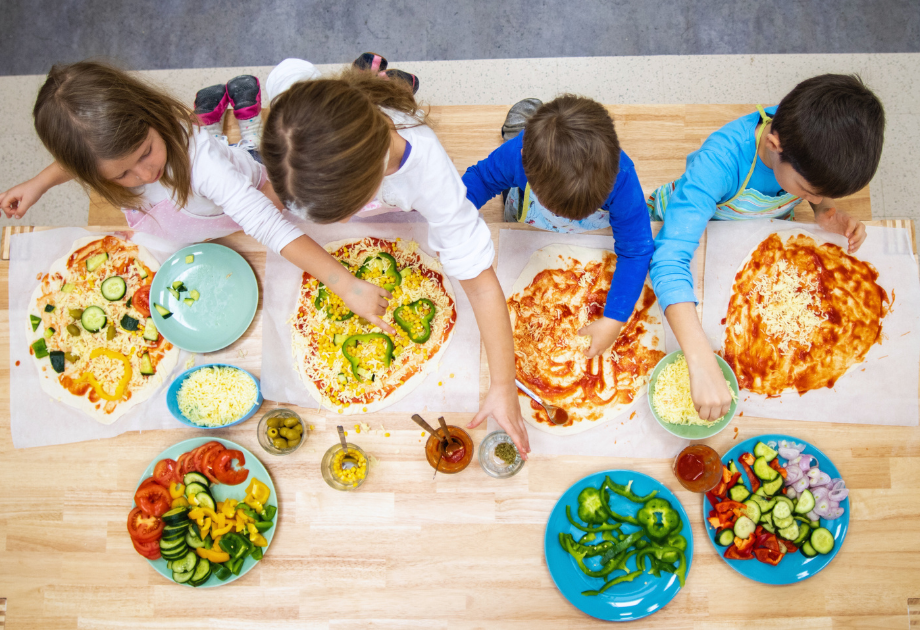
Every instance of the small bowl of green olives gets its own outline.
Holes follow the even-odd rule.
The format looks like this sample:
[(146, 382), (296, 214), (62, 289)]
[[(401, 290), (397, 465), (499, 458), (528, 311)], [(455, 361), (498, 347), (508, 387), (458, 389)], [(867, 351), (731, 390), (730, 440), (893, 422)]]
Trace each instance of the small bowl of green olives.
[(259, 422), (257, 431), (259, 444), (269, 453), (275, 455), (286, 455), (292, 453), (300, 447), (307, 439), (307, 431), (303, 421), (299, 415), (287, 408), (277, 408), (263, 415)]

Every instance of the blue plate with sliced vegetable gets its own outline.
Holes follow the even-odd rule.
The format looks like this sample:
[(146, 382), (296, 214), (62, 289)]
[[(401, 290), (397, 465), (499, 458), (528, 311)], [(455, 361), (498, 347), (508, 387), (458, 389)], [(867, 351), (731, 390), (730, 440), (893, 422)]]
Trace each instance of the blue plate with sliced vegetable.
[(722, 457), (723, 475), (720, 484), (706, 495), (703, 504), (703, 514), (710, 540), (729, 566), (746, 577), (765, 584), (782, 585), (797, 583), (816, 574), (831, 562), (843, 544), (849, 524), (848, 490), (837, 469), (828, 457), (814, 446), (786, 435), (770, 434), (755, 437), (737, 444)]
[(151, 312), (160, 333), (175, 346), (193, 352), (212, 352), (227, 347), (243, 335), (253, 320), (259, 302), (259, 289), (253, 270), (243, 257), (232, 249), (213, 243), (201, 243), (181, 249), (170, 257), (157, 272), (152, 283), (150, 296)]
[(613, 470), (590, 475), (577, 482), (564, 493), (551, 512), (545, 534), (545, 555), (548, 568), (556, 586), (569, 602), (586, 614), (606, 621), (632, 621), (653, 614), (668, 604), (685, 584), (691, 565), (693, 553), (693, 539), (689, 520), (683, 507), (674, 495), (660, 482), (642, 473), (626, 470)]
[(156, 571), (171, 581), (185, 586), (212, 587), (231, 582), (246, 574), (266, 553), (274, 535), (279, 516), (277, 493), (267, 470), (251, 452), (232, 441), (221, 439), (195, 438), (178, 443), (162, 452), (146, 467), (135, 492), (134, 505), (129, 514), (127, 528), (135, 550), (149, 561)]

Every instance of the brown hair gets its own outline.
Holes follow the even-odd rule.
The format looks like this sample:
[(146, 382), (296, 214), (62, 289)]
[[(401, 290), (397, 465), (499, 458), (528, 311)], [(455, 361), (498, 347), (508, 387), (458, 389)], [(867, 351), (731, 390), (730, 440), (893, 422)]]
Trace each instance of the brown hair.
[(316, 223), (333, 223), (351, 216), (368, 203), (381, 184), (384, 170), (383, 161), (390, 146), (390, 131), (395, 125), (381, 108), (386, 108), (407, 114), (415, 120), (413, 126), (425, 124), (426, 116), (420, 110), (409, 85), (399, 80), (390, 80), (351, 67), (336, 78), (310, 80), (296, 83), (273, 100), (262, 135), (261, 156), (274, 189), (282, 202), (304, 212)]
[(596, 211), (605, 201), (613, 189), (619, 167), (620, 147), (612, 119), (604, 106), (588, 98), (567, 94), (541, 106), (526, 123), (523, 140), (522, 157), (525, 174), (530, 185), (542, 205), (558, 216), (574, 220), (584, 219)]
[(852, 194), (866, 186), (875, 174), (880, 160), (884, 138), (885, 118), (883, 106), (875, 94), (866, 86), (858, 75), (825, 74), (802, 81), (781, 101), (773, 118), (771, 129), (779, 138), (781, 147), (780, 160), (789, 163), (814, 189), (817, 194), (835, 199)]
[(174, 191), (178, 206), (185, 206), (191, 191), (191, 167), (188, 153), (189, 137), (196, 120), (191, 110), (175, 99), (120, 69), (95, 61), (85, 61), (67, 65), (54, 65), (38, 94), (33, 112), (37, 134), (54, 159), (86, 188), (93, 190), (114, 206), (134, 209), (140, 205), (141, 196), (123, 186), (102, 177), (98, 168), (100, 159), (120, 159), (137, 150), (153, 127), (162, 137), (167, 148), (167, 163), (161, 181)]

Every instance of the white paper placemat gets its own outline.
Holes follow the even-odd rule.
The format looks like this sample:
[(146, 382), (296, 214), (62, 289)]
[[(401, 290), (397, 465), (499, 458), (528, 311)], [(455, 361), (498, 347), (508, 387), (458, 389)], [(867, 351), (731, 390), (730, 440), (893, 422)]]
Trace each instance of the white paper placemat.
[[(747, 415), (794, 420), (912, 426), (918, 424), (918, 382), (920, 375), (920, 287), (916, 261), (911, 252), (911, 235), (907, 228), (870, 227), (866, 228), (868, 237), (855, 256), (872, 264), (879, 272), (878, 282), (894, 299), (893, 307), (883, 321), (883, 341), (870, 349), (864, 362), (838, 380), (832, 389), (811, 390), (800, 396), (796, 391), (772, 398), (742, 390), (738, 408)], [(713, 348), (721, 348), (724, 331), (721, 321), (726, 314), (735, 276), (742, 261), (770, 233), (793, 229), (817, 233), (846, 249), (846, 238), (826, 232), (816, 225), (775, 220), (751, 220), (735, 222), (709, 222), (704, 282), (705, 292), (703, 326)]]
[[(37, 274), (46, 273), (54, 261), (66, 255), (76, 239), (96, 235), (82, 228), (62, 228), (12, 236), (9, 271), (10, 381), (10, 407), (13, 444), (17, 448), (45, 446), (113, 437), (125, 432), (183, 427), (171, 415), (167, 408), (164, 391), (174, 376), (183, 370), (188, 353), (181, 351), (177, 366), (171, 374), (164, 375), (163, 383), (146, 402), (133, 408), (111, 425), (103, 425), (75, 408), (52, 399), (41, 388), (36, 367), (30, 354), (26, 330), (29, 300), (37, 284)], [(145, 247), (161, 263), (183, 245), (136, 233), (130, 240)]]
[[(294, 314), (300, 291), (302, 271), (277, 254), (267, 253), (263, 308), (263, 344), (261, 373), (263, 394), (266, 399), (293, 404), (306, 408), (317, 409), (319, 405), (308, 392), (295, 368), (292, 354), (290, 317)], [(401, 400), (381, 411), (414, 413), (435, 412), (477, 412), (479, 407), (480, 337), (471, 306), (458, 280), (451, 278), (456, 298), (458, 314), (453, 336), (437, 367), (418, 388)], [(370, 223), (321, 224), (300, 224), (304, 231), (322, 245), (341, 239), (373, 236), (418, 241), (422, 250), (434, 256), (428, 245), (428, 223), (409, 222), (397, 224)]]
[[(644, 393), (634, 405), (619, 417), (584, 432), (570, 436), (551, 435), (527, 425), (532, 454), (561, 455), (587, 455), (621, 457), (667, 458), (675, 457), (689, 442), (668, 433), (655, 420), (647, 402), (647, 398)], [(564, 244), (613, 251), (614, 242), (612, 236), (564, 234), (526, 230), (502, 229), (499, 235), (499, 251), (497, 275), (506, 297), (510, 296), (512, 286), (534, 252), (550, 244)], [(494, 420), (489, 418), (489, 431), (500, 429)], [(676, 342), (667, 340), (670, 332), (665, 321), (667, 347)], [(696, 269), (695, 257), (691, 268)]]

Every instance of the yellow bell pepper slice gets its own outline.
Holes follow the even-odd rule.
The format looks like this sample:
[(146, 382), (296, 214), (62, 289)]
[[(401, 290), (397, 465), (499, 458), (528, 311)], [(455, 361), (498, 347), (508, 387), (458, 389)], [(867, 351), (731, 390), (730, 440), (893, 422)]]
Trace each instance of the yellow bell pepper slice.
[(182, 507), (188, 507), (189, 505), (188, 500), (184, 497), (179, 497), (174, 499), (171, 503), (171, 508)]
[(251, 523), (247, 525), (250, 536), (250, 541), (255, 545), (261, 547), (267, 547), (267, 541), (257, 529), (254, 524)]
[(242, 520), (241, 516), (238, 512), (235, 521), (235, 532), (239, 533), (243, 531), (245, 528), (246, 523)]
[(123, 398), (127, 385), (130, 381), (133, 374), (130, 359), (121, 353), (105, 348), (95, 348), (90, 354), (90, 359), (94, 359), (100, 356), (105, 356), (114, 360), (123, 362), (124, 368), (124, 373), (117, 385), (114, 394), (110, 394), (105, 391), (101, 383), (98, 382), (92, 372), (87, 372), (82, 375), (78, 381), (89, 382), (99, 396), (103, 399), (109, 401), (118, 401)]
[(219, 545), (218, 547), (220, 541), (222, 537), (222, 535), (220, 535), (214, 536), (214, 532), (212, 530), (212, 536), (213, 540), (212, 545), (212, 549), (220, 549)]
[(209, 531), (212, 524), (211, 518), (206, 518), (203, 523), (200, 527), (200, 536), (203, 540), (208, 534), (208, 530)]
[(205, 515), (204, 511), (206, 508), (197, 507), (189, 511), (188, 515), (189, 519), (197, 521), (197, 520), (202, 519)]
[(246, 495), (252, 497), (261, 504), (267, 503), (271, 493), (270, 489), (263, 483), (254, 477), (253, 477), (249, 485), (246, 490)]
[(235, 527), (235, 522), (231, 521), (225, 525), (218, 527), (212, 525), (211, 534), (212, 538), (215, 537), (219, 537), (231, 531)]
[(170, 496), (174, 499), (184, 496), (185, 487), (182, 483), (171, 482), (169, 489)]
[(192, 506), (199, 506), (199, 502), (197, 500), (197, 495), (192, 495), (188, 497), (189, 504)]
[(209, 550), (202, 547), (196, 549), (196, 554), (201, 557), (210, 561), (210, 562), (221, 563), (229, 561), (230, 557), (228, 553), (221, 551), (217, 551), (213, 549)]
[(247, 494), (243, 502), (252, 507), (257, 513), (261, 513), (263, 509), (262, 503), (252, 496)]

